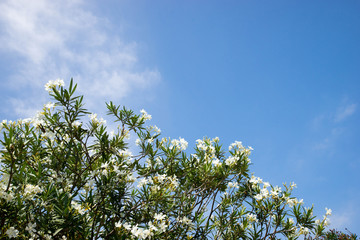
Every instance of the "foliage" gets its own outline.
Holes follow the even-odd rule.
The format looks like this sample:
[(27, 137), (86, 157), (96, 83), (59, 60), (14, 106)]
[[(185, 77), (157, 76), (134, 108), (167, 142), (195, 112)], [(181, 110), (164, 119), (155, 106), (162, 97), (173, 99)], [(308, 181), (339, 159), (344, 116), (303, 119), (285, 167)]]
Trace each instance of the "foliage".
[(290, 195), (296, 185), (292, 183), (281, 187), (271, 185), (252, 175), (249, 171), (251, 147), (245, 148), (240, 141), (231, 144), (227, 152), (221, 145), (218, 138), (197, 140), (193, 155), (186, 150), (188, 143), (183, 139), (161, 138), (159, 129), (146, 123), (152, 117), (143, 110), (138, 114), (126, 108), (107, 103), (108, 114), (112, 116), (117, 126), (115, 131), (110, 131), (103, 119), (85, 109), (82, 96), (75, 96), (76, 87), (71, 79), (69, 88), (65, 88), (62, 80), (48, 82), (45, 87), (54, 101), (45, 105), (42, 112), (38, 113), (34, 118), (15, 121), (4, 121), (0, 124), (2, 133), (1, 146), (0, 211), (0, 239), (14, 238), (21, 239), (207, 239), (277, 239), (281, 238), (296, 239), (303, 235), (317, 238), (322, 235), (325, 227), (328, 223), (327, 216), (332, 213), (328, 208), (323, 220), (314, 220), (313, 207), (305, 208), (302, 201)]
[(324, 239), (333, 240), (356, 240), (358, 239), (357, 235), (349, 232), (349, 234), (344, 233), (340, 231), (338, 231), (334, 229), (333, 229), (326, 232), (324, 237), (323, 237)]

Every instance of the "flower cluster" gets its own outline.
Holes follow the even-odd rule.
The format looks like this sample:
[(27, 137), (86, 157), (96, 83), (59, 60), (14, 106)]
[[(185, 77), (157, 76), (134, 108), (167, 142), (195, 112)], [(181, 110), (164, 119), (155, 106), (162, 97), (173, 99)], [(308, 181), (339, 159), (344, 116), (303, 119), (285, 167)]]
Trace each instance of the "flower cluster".
[(142, 119), (147, 120), (151, 120), (152, 118), (152, 116), (147, 113), (143, 108), (141, 111), (140, 109), (141, 115), (142, 113), (141, 117)]
[(61, 79), (57, 79), (55, 80), (51, 80), (47, 83), (45, 85), (45, 90), (49, 92), (49, 93), (52, 92), (53, 89), (57, 87), (63, 87), (64, 85), (64, 81)]
[(171, 148), (176, 148), (180, 150), (186, 150), (187, 146), (188, 146), (188, 142), (185, 139), (181, 138), (179, 140), (175, 139), (174, 138), (171, 142)]
[(242, 144), (242, 142), (238, 141), (236, 141), (229, 146), (229, 151), (232, 151), (239, 152), (244, 155), (247, 156), (248, 156), (252, 153), (250, 152), (254, 149), (251, 147), (245, 148)]
[(31, 184), (27, 184), (25, 187), (24, 192), (24, 196), (28, 197), (26, 198), (31, 198), (35, 195), (42, 192), (42, 189), (37, 185), (35, 186)]
[[(100, 125), (104, 125), (106, 124), (106, 120), (105, 120), (102, 118), (98, 119), (97, 116), (97, 114), (93, 113), (89, 115), (89, 117), (92, 123), (97, 126)], [(78, 122), (79, 123), (75, 123), (75, 126), (78, 126), (82, 124)]]

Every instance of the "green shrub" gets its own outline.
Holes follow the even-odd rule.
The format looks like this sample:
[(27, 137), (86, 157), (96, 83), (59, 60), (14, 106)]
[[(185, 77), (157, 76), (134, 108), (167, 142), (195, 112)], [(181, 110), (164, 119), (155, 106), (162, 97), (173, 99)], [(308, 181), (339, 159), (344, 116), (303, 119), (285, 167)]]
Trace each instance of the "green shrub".
[(325, 217), (320, 220), (313, 216), (313, 207), (304, 207), (302, 199), (295, 198), (292, 194), (295, 183), (286, 184), (282, 187), (272, 185), (253, 175), (249, 170), (251, 147), (244, 147), (241, 142), (236, 141), (225, 151), (217, 137), (213, 139), (199, 139), (192, 154), (187, 151), (188, 143), (183, 139), (161, 138), (159, 128), (146, 124), (152, 117), (143, 110), (138, 114), (124, 107), (116, 106), (111, 102), (107, 104), (108, 113), (118, 125), (111, 132), (106, 125), (106, 121), (84, 108), (83, 97), (74, 95), (76, 87), (71, 79), (69, 88), (65, 88), (62, 80), (48, 82), (45, 87), (54, 102), (46, 104), (43, 109), (34, 118), (15, 121), (3, 121), (0, 125), (1, 139), (0, 154), (0, 239), (14, 238), (19, 239), (170, 239), (275, 239), (281, 238), (296, 239), (302, 236), (320, 237), (328, 223), (327, 216), (331, 214), (331, 209), (326, 209)]

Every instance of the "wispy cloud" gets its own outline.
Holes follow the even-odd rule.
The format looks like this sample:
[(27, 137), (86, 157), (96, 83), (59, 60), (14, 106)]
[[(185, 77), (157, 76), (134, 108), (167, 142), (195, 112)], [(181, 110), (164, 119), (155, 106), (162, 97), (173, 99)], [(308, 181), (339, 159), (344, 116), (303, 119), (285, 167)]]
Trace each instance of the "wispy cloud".
[[(330, 150), (328, 149), (335, 145), (338, 138), (344, 131), (344, 130), (345, 129), (341, 128), (334, 127), (330, 132), (327, 137), (326, 137), (319, 142), (314, 145), (314, 149), (317, 150)], [(331, 152), (332, 151), (328, 152), (331, 153)]]
[[(12, 63), (17, 71), (12, 71), (12, 75), (5, 79), (5, 86), (3, 81), (3, 88), (11, 88), (17, 91), (43, 89), (43, 85), (47, 80), (61, 77), (67, 79), (72, 75), (82, 88), (91, 99), (93, 104), (106, 97), (116, 100), (126, 97), (132, 92), (146, 90), (157, 84), (161, 78), (160, 74), (157, 70), (144, 67), (139, 63), (136, 49), (138, 45), (134, 42), (124, 42), (120, 36), (111, 33), (114, 27), (107, 19), (97, 16), (86, 8), (84, 0), (37, 0), (30, 3), (26, 0), (5, 0), (0, 2), (0, 51), (4, 54), (9, 54), (16, 57), (17, 61)], [(17, 100), (11, 100), (19, 107), (26, 109), (28, 100), (23, 98), (21, 103)]]
[(319, 134), (323, 133), (322, 139), (317, 141), (314, 145), (314, 150), (327, 150), (334, 146), (338, 140), (341, 135), (346, 131), (347, 127), (343, 126), (342, 122), (352, 116), (356, 111), (357, 107), (357, 103), (344, 103), (345, 99), (341, 105), (336, 110), (331, 113), (324, 114), (324, 113), (317, 116), (312, 120), (312, 130), (316, 131)]
[(344, 228), (349, 226), (349, 224), (351, 224), (353, 216), (354, 215), (350, 212), (344, 212), (335, 215), (335, 214), (331, 217), (330, 218), (331, 227), (337, 229), (344, 229)]
[(331, 222), (330, 228), (334, 228), (339, 230), (343, 230), (347, 227), (350, 231), (354, 228), (355, 228), (358, 223), (354, 222), (354, 218), (358, 215), (360, 209), (358, 206), (357, 202), (354, 198), (353, 200), (348, 200), (345, 204), (345, 205), (338, 209), (333, 209), (333, 214), (330, 218), (330, 224)]
[(357, 105), (355, 104), (351, 104), (344, 106), (338, 109), (338, 110), (335, 116), (334, 121), (336, 122), (340, 122), (346, 119), (355, 113)]

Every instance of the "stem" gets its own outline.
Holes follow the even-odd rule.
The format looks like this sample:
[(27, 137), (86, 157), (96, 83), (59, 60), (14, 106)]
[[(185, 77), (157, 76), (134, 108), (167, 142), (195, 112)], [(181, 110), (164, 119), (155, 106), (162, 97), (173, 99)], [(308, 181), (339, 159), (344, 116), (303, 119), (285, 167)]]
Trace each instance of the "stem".
[(15, 160), (12, 155), (12, 152), (8, 150), (8, 151), (10, 155), (11, 161), (12, 161), (11, 166), (9, 179), (6, 190), (4, 191), (7, 192), (8, 192), (11, 184), (12, 179), (14, 172), (13, 173), (15, 162)]

